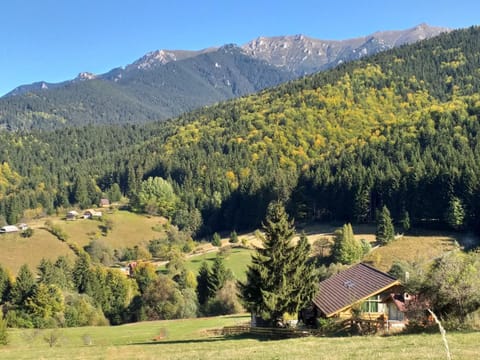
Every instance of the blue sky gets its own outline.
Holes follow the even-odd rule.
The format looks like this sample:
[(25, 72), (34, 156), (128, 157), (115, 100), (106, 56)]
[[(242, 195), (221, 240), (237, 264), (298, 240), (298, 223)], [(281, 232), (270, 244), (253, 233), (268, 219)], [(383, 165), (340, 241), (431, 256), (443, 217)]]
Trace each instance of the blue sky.
[(311, 0), (281, 1), (241, 0), (206, 1), (158, 0), (5, 0), (0, 6), (0, 96), (19, 85), (39, 81), (56, 82), (73, 78), (80, 72), (103, 73), (115, 67), (129, 64), (147, 52), (158, 49), (198, 49), (230, 43), (243, 44), (259, 36), (303, 34), (322, 39), (343, 39), (366, 35), (376, 31), (406, 29), (423, 22), (433, 25), (460, 28), (479, 24), (480, 0), (447, 1), (443, 0), (404, 0), (400, 1), (380, 0), (357, 1)]

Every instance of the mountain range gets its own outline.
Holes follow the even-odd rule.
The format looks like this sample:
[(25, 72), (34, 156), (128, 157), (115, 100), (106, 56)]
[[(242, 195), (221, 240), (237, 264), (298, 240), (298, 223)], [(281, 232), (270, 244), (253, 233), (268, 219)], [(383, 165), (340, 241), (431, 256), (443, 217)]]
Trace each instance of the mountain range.
[(260, 37), (241, 46), (231, 44), (196, 51), (176, 50), (161, 50), (150, 52), (127, 66), (98, 75), (83, 71), (74, 79), (55, 84), (43, 82), (19, 86), (0, 99), (0, 127), (8, 129), (47, 129), (70, 125), (117, 123), (139, 123), (170, 118), (199, 107), (256, 92), (302, 76), (334, 67), (340, 64), (396, 47), (435, 36), (450, 29), (422, 24), (408, 30), (377, 32), (368, 36), (338, 41), (314, 39), (303, 35), (268, 37)]

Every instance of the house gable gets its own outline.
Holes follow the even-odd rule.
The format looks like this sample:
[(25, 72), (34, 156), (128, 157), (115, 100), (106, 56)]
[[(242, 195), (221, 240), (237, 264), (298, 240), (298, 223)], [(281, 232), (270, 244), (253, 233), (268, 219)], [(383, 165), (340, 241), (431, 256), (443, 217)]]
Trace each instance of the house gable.
[(356, 303), (364, 301), (373, 296), (380, 294), (400, 285), (399, 281), (393, 277), (374, 268), (364, 263), (360, 263), (353, 266), (321, 282), (320, 281), (318, 292), (313, 301), (315, 306), (323, 316), (328, 317), (334, 316), (349, 309)]

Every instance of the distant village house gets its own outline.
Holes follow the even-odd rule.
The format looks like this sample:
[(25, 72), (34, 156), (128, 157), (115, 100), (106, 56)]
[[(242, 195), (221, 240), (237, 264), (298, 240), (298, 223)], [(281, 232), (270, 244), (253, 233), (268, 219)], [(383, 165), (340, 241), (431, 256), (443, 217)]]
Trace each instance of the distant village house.
[(89, 219), (98, 218), (102, 217), (102, 212), (89, 209), (84, 212), (83, 217), (85, 219)]
[(78, 218), (79, 214), (77, 211), (73, 210), (71, 211), (69, 211), (66, 215), (66, 220), (73, 221), (71, 220), (76, 220)]
[(0, 233), (11, 233), (20, 231), (20, 230), (17, 226), (13, 225), (7, 225), (0, 228)]
[(100, 207), (108, 207), (110, 206), (110, 202), (108, 198), (102, 198), (100, 201)]

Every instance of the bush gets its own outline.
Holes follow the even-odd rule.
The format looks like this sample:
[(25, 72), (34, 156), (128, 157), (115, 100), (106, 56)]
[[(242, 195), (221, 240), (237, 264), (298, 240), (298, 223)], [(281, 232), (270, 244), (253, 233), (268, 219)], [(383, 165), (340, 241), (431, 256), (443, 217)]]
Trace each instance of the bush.
[(68, 235), (60, 226), (56, 225), (55, 225), (49, 220), (45, 222), (45, 227), (47, 231), (48, 231), (55, 236), (60, 240), (66, 242), (68, 239)]
[(207, 311), (209, 315), (223, 315), (239, 313), (245, 311), (242, 306), (239, 300), (238, 295), (238, 290), (236, 284), (234, 280), (227, 280), (223, 287), (218, 290), (214, 298), (209, 301), (207, 307)]
[(87, 346), (93, 345), (93, 341), (92, 337), (88, 334), (83, 334), (82, 337), (83, 344)]
[(149, 241), (148, 245), (148, 249), (150, 253), (151, 253), (153, 257), (161, 259), (166, 259), (169, 251), (170, 247), (167, 240), (163, 239), (154, 239)]
[(92, 239), (88, 245), (83, 248), (89, 254), (92, 261), (98, 263), (100, 263), (106, 266), (112, 266), (115, 260), (113, 250), (109, 244), (99, 239)]
[(44, 334), (43, 340), (51, 347), (55, 347), (53, 346), (59, 345), (63, 337), (63, 335), (61, 331), (57, 329), (56, 329), (49, 331), (45, 336)]
[(65, 309), (64, 313), (65, 319), (65, 325), (68, 327), (91, 326), (99, 326), (108, 325), (108, 321), (105, 317), (101, 309), (96, 308), (94, 305), (94, 301), (89, 295), (74, 293), (72, 293), (65, 296)]
[(424, 321), (410, 320), (409, 320), (402, 332), (408, 334), (430, 333), (434, 333), (438, 332), (438, 326), (436, 325), (426, 325)]
[(9, 310), (7, 313), (6, 317), (6, 321), (8, 325), (8, 327), (17, 328), (33, 328), (34, 326), (32, 320), (29, 315), (24, 312), (17, 310)]
[(21, 234), (23, 238), (29, 238), (33, 236), (34, 230), (32, 228), (28, 228), (24, 230), (23, 230)]
[(321, 330), (322, 330), (323, 334), (328, 335), (337, 333), (341, 328), (341, 322), (336, 321), (334, 318), (317, 318), (316, 321), (316, 327)]

